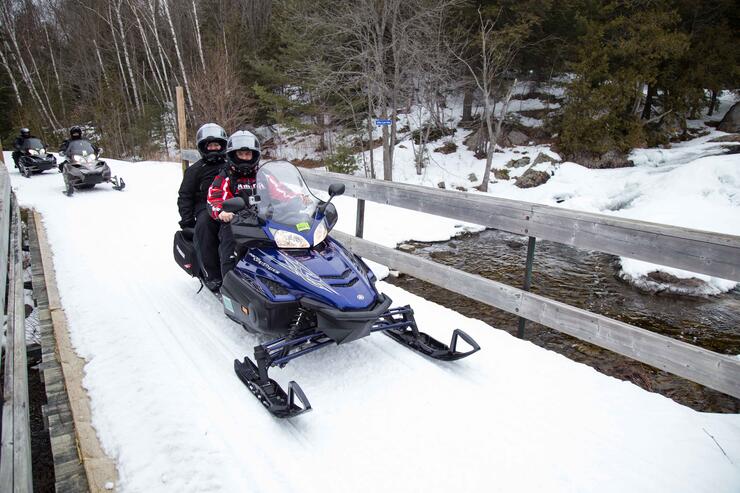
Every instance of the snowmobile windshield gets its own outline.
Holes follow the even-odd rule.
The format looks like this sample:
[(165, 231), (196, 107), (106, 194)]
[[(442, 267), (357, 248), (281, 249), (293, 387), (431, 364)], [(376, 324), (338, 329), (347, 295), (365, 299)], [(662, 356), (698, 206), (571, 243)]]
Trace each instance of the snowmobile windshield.
[(257, 193), (260, 197), (258, 204), (258, 214), (262, 219), (283, 225), (291, 228), (308, 229), (312, 227), (319, 200), (313, 195), (295, 166), (286, 161), (270, 161), (260, 166), (256, 176)]
[(43, 150), (45, 146), (43, 144), (41, 140), (36, 138), (25, 139), (23, 146), (23, 151), (34, 150), (38, 151)]
[(86, 140), (79, 139), (81, 140), (73, 140), (69, 141), (68, 147), (65, 153), (69, 156), (74, 156), (76, 155), (86, 157), (91, 155), (95, 156), (95, 152), (91, 144)]

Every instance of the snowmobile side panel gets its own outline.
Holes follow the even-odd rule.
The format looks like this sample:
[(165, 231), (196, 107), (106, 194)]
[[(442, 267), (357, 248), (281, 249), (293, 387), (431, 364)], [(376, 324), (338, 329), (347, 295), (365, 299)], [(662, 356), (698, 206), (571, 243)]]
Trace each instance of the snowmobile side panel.
[(267, 298), (256, 283), (248, 277), (231, 270), (224, 278), (221, 288), (222, 302), (226, 314), (253, 331), (273, 335), (285, 335), (297, 313), (299, 306), (298, 301), (294, 299), (286, 301), (273, 301)]

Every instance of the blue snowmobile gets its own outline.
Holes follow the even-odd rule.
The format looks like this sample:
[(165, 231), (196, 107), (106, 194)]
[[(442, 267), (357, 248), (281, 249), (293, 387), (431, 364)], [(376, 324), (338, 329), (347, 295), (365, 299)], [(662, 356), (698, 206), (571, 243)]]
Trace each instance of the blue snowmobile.
[[(328, 235), (339, 217), (331, 198), (344, 193), (344, 184), (334, 184), (329, 187), (329, 202), (324, 202), (313, 195), (296, 167), (286, 161), (271, 161), (262, 165), (257, 172), (255, 189), (224, 202), (223, 210), (235, 213), (231, 226), (240, 260), (234, 269), (224, 277), (220, 297), (226, 315), (252, 333), (271, 335), (276, 338), (254, 347), (254, 359), (235, 360), (234, 367), (237, 376), (274, 416), (282, 418), (292, 417), (311, 410), (311, 405), (299, 385), (291, 380), (287, 392), (267, 374), (271, 367), (284, 367), (289, 361), (331, 344), (344, 344), (380, 331), (408, 348), (438, 360), (451, 361), (467, 357), (480, 349), (475, 340), (459, 328), (454, 331), (449, 346), (418, 330), (410, 306), (391, 308), (392, 299), (375, 289), (376, 277), (364, 261)], [(174, 254), (177, 262), (191, 275), (198, 276), (192, 242), (192, 231), (178, 231), (175, 236)], [(465, 351), (457, 351), (458, 338), (463, 340), (471, 347)]]

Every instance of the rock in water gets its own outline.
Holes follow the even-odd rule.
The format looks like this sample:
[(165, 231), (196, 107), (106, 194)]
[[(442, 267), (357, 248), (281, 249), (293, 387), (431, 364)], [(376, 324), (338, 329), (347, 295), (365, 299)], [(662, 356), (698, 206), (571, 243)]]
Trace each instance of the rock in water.
[(718, 126), (717, 129), (721, 131), (731, 133), (740, 132), (740, 103), (735, 103), (726, 114)]

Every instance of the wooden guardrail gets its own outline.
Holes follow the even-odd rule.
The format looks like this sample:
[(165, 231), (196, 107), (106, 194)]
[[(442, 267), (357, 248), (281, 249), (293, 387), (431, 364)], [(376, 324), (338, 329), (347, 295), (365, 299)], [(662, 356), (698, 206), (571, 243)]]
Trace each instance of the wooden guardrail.
[[(431, 188), (303, 169), (304, 178), (313, 189), (326, 190), (331, 183), (345, 183), (345, 195), (357, 198), (360, 204), (367, 200), (474, 223), (530, 237), (529, 271), (535, 237), (590, 250), (600, 251), (740, 281), (740, 237), (569, 210), (478, 194)], [(339, 232), (334, 230), (333, 235), (359, 255), (497, 308), (549, 327), (736, 397), (740, 399), (740, 360), (695, 346), (504, 284), (490, 280)], [(196, 151), (183, 151), (183, 159), (199, 159)], [(358, 214), (357, 231), (361, 231), (362, 216)]]
[(685, 228), (559, 208), (475, 193), (446, 190), (364, 178), (346, 175), (302, 169), (302, 173), (309, 185), (325, 191), (331, 183), (340, 182), (346, 185), (345, 195), (357, 198), (465, 221), (517, 234), (536, 237), (588, 250), (594, 250), (736, 281), (740, 281), (740, 237)]
[(559, 331), (730, 395), (740, 398), (740, 361), (732, 357), (723, 355), (622, 322), (581, 309), (501, 283), (459, 270), (337, 231), (332, 231), (331, 235), (359, 255), (462, 295)]
[(0, 160), (0, 224), (2, 225), (0, 255), (2, 278), (2, 291), (4, 296), (7, 279), (7, 309), (4, 302), (5, 297), (1, 298), (0, 305), (3, 305), (3, 316), (7, 315), (7, 327), (4, 351), (4, 376), (3, 387), (2, 432), (0, 439), (0, 491), (11, 493), (29, 493), (33, 491), (32, 482), (27, 363), (25, 337), (25, 313), (22, 252), (22, 226), (19, 208), (14, 195), (10, 191), (9, 177), (6, 169)]

